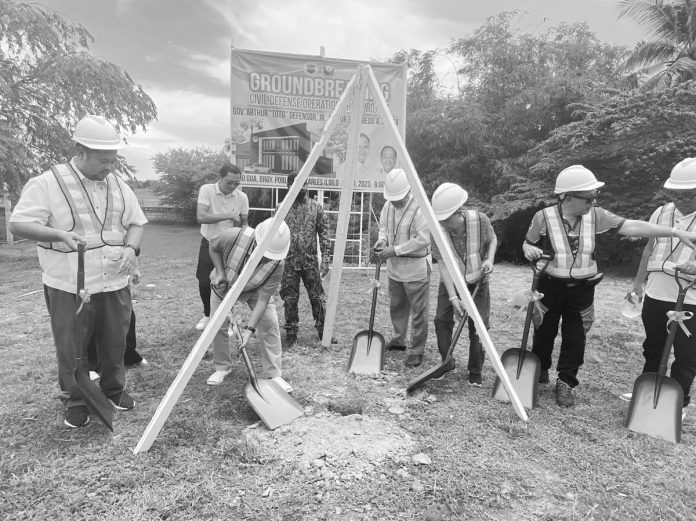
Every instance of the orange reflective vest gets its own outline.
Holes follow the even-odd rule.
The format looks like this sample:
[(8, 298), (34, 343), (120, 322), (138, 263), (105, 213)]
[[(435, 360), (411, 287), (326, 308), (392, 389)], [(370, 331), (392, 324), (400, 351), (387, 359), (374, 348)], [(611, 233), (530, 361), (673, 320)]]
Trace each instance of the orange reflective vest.
[[(96, 213), (86, 190), (78, 174), (69, 163), (52, 166), (51, 169), (70, 208), (73, 226), (66, 231), (73, 231), (87, 240), (86, 249), (97, 249), (106, 246), (121, 246), (125, 244), (124, 239), (127, 231), (122, 221), (125, 210), (125, 201), (120, 182), (112, 173), (105, 178), (107, 185), (107, 205), (103, 223)], [(73, 252), (63, 241), (58, 242), (37, 242), (38, 247), (66, 253)]]
[(546, 271), (550, 275), (556, 277), (582, 279), (591, 277), (597, 274), (598, 270), (594, 257), (595, 243), (595, 225), (594, 210), (582, 216), (578, 238), (578, 248), (574, 255), (570, 245), (567, 234), (558, 205), (544, 209), (543, 213), (546, 223), (548, 236), (555, 254)]
[[(655, 271), (662, 271), (666, 266), (671, 267), (685, 263), (693, 258), (694, 252), (677, 238), (667, 237), (659, 237), (655, 239), (655, 246), (648, 261), (647, 268), (648, 272)], [(657, 220), (657, 224), (669, 227), (674, 227), (676, 205), (671, 202), (662, 206), (660, 213)], [(687, 230), (693, 232), (696, 228), (696, 217), (694, 217), (688, 225)]]

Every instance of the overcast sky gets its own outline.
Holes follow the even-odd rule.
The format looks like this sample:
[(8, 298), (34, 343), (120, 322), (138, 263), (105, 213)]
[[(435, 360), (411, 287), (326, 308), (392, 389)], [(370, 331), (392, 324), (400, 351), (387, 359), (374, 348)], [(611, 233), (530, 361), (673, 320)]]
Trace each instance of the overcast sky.
[[(447, 47), (451, 40), (469, 36), (488, 18), (502, 11), (518, 9), (525, 12), (520, 28), (527, 32), (540, 32), (561, 22), (586, 22), (602, 41), (632, 46), (642, 38), (642, 33), (632, 20), (617, 20), (617, 0), (609, 0), (355, 0), (38, 0), (44, 5), (85, 26), (96, 39), (91, 48), (95, 56), (121, 65), (157, 104), (158, 119), (147, 131), (128, 138), (132, 146), (123, 153), (137, 168), (139, 179), (156, 178), (151, 167), (151, 157), (172, 147), (206, 145), (220, 148), (229, 133), (229, 65), (230, 47), (276, 52), (318, 55), (322, 45), (327, 57), (363, 60), (387, 58), (400, 49), (428, 50)], [(452, 66), (444, 58), (438, 65), (444, 84), (453, 79)]]

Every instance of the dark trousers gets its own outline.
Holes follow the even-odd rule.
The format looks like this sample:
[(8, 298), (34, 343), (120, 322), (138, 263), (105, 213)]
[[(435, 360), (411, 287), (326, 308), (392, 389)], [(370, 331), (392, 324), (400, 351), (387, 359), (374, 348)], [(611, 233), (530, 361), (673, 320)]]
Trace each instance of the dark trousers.
[(199, 252), (196, 275), (199, 283), (199, 293), (203, 305), (205, 317), (210, 317), (210, 308), (211, 286), (210, 275), (214, 267), (209, 254), (209, 241), (202, 236)]
[[(645, 359), (643, 372), (657, 373), (668, 334), (666, 313), (675, 309), (675, 303), (653, 299), (646, 295), (643, 303), (642, 318), (646, 336), (643, 346), (643, 355)], [(690, 402), (690, 390), (696, 374), (696, 317), (684, 321), (684, 324), (692, 334), (691, 338), (687, 336), (678, 325), (673, 345), (674, 353), (674, 361), (671, 367), (671, 376), (682, 386), (684, 397), (683, 407), (687, 406)], [(696, 306), (684, 304), (683, 311), (690, 311), (696, 315)]]
[(84, 399), (76, 384), (73, 373), (78, 364), (81, 371), (88, 372), (87, 343), (93, 334), (95, 337), (97, 362), (101, 370), (100, 388), (107, 397), (114, 397), (123, 391), (125, 383), (125, 368), (124, 364), (125, 340), (129, 328), (132, 309), (130, 291), (128, 287), (116, 291), (93, 294), (80, 313), (76, 315), (78, 307), (75, 294), (44, 286), (44, 294), (50, 316), (57, 356), (59, 384), (66, 406), (85, 405)]
[[(126, 348), (124, 356), (124, 362), (126, 366), (133, 365), (140, 363), (143, 359), (136, 349), (137, 344), (136, 339), (136, 318), (133, 310), (131, 313), (130, 325), (126, 337)], [(87, 350), (89, 365), (89, 369), (92, 371), (101, 372), (98, 366), (96, 352), (97, 348), (95, 335), (92, 336), (87, 346)]]
[[(577, 376), (580, 367), (584, 362), (586, 335), (590, 329), (594, 320), (594, 285), (546, 276), (542, 276), (539, 281), (538, 291), (544, 295), (540, 302), (543, 314), (540, 325), (534, 331), (532, 352), (538, 356), (542, 370), (549, 370), (552, 364), (552, 353), (560, 322), (561, 322), (561, 346), (557, 364), (558, 378), (573, 388), (579, 384)], [(535, 325), (539, 323), (538, 313), (535, 309), (536, 316)]]
[(298, 308), (300, 281), (301, 279), (307, 292), (316, 328), (320, 334), (323, 334), (325, 315), (325, 295), (318, 264), (302, 270), (289, 268), (286, 264), (283, 274), (280, 291), (280, 295), (284, 302), (285, 328), (288, 335), (296, 335), (298, 330), (299, 316)]
[[(444, 361), (452, 341), (452, 335), (454, 327), (454, 311), (444, 284), (440, 283), (438, 288), (437, 305), (434, 323), (439, 353)], [(472, 374), (481, 374), (485, 356), (482, 344), (476, 330), (473, 319), (469, 318), (467, 322), (469, 333), (469, 346), (468, 371)], [(474, 299), (476, 307), (487, 329), (489, 329), (490, 305), (490, 294), (488, 281), (482, 281), (479, 290)], [(476, 284), (467, 285), (469, 292), (473, 294)]]

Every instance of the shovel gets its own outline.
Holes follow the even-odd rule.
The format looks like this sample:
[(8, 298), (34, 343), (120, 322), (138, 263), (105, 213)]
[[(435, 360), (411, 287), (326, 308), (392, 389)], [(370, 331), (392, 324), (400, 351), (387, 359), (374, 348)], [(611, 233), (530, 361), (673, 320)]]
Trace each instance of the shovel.
[(108, 429), (113, 431), (113, 420), (115, 411), (113, 405), (96, 384), (90, 379), (87, 367), (82, 367), (81, 352), (85, 345), (85, 327), (80, 315), (89, 304), (89, 294), (84, 289), (85, 272), (84, 267), (85, 244), (78, 243), (78, 251), (77, 293), (76, 298), (78, 306), (73, 322), (73, 334), (76, 357), (75, 369), (73, 375), (77, 386), (90, 410), (94, 412)]
[[(411, 393), (418, 387), (429, 380), (438, 377), (443, 373), (443, 369), (453, 358), (453, 353), (464, 326), (468, 318), (468, 312), (465, 310), (460, 320), (454, 333), (447, 353), (445, 358), (441, 363), (427, 371), (409, 383), (407, 387), (407, 393)], [(481, 277), (478, 282), (472, 294), (472, 301), (478, 292), (483, 277)]]
[(379, 279), (381, 265), (381, 261), (377, 260), (373, 293), (368, 329), (358, 332), (354, 338), (348, 366), (348, 373), (371, 375), (377, 374), (383, 369), (385, 361), (385, 342), (384, 338), (380, 333), (373, 331), (376, 304), (379, 285), (378, 283)]
[[(679, 443), (681, 436), (683, 390), (680, 384), (674, 379), (670, 377), (666, 377), (667, 365), (673, 343), (677, 332), (678, 322), (674, 320), (669, 323), (669, 333), (665, 344), (657, 373), (643, 373), (635, 381), (625, 427), (632, 431), (646, 434), (675, 443)], [(674, 277), (679, 288), (678, 296), (674, 311), (678, 313), (682, 311), (687, 290), (696, 285), (696, 280), (683, 286), (678, 275), (679, 269), (675, 267)]]
[[(275, 382), (269, 379), (257, 380), (245, 347), (242, 345), (240, 348), (243, 359), (249, 373), (249, 381), (244, 388), (244, 392), (246, 399), (268, 429), (273, 430), (303, 415), (304, 411), (301, 405), (297, 402)], [(242, 339), (236, 323), (231, 323), (230, 328), (241, 345)]]
[[(501, 363), (510, 380), (512, 386), (519, 397), (523, 406), (532, 409), (537, 406), (538, 398), (538, 384), (541, 368), (539, 358), (533, 353), (526, 350), (535, 301), (531, 299), (527, 306), (523, 335), (520, 348), (507, 349), (501, 356)], [(536, 261), (529, 263), (534, 273), (531, 290), (533, 296), (538, 286), (539, 279), (548, 266), (554, 256), (548, 254), (544, 254), (538, 259), (545, 262), (541, 268), (537, 269)], [(509, 398), (498, 376), (496, 377), (493, 388), (492, 397), (498, 400), (508, 402)]]

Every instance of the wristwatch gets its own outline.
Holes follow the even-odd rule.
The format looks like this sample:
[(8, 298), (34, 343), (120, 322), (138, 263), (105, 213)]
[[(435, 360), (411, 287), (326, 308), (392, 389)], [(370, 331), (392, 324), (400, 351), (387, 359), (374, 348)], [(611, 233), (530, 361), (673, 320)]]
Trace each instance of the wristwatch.
[(130, 248), (134, 250), (135, 254), (135, 255), (137, 258), (140, 254), (140, 248), (132, 244), (127, 244), (123, 247), (126, 248)]
[(248, 325), (247, 325), (242, 328), (248, 330), (252, 332), (252, 334), (256, 332), (256, 328), (252, 327)]

